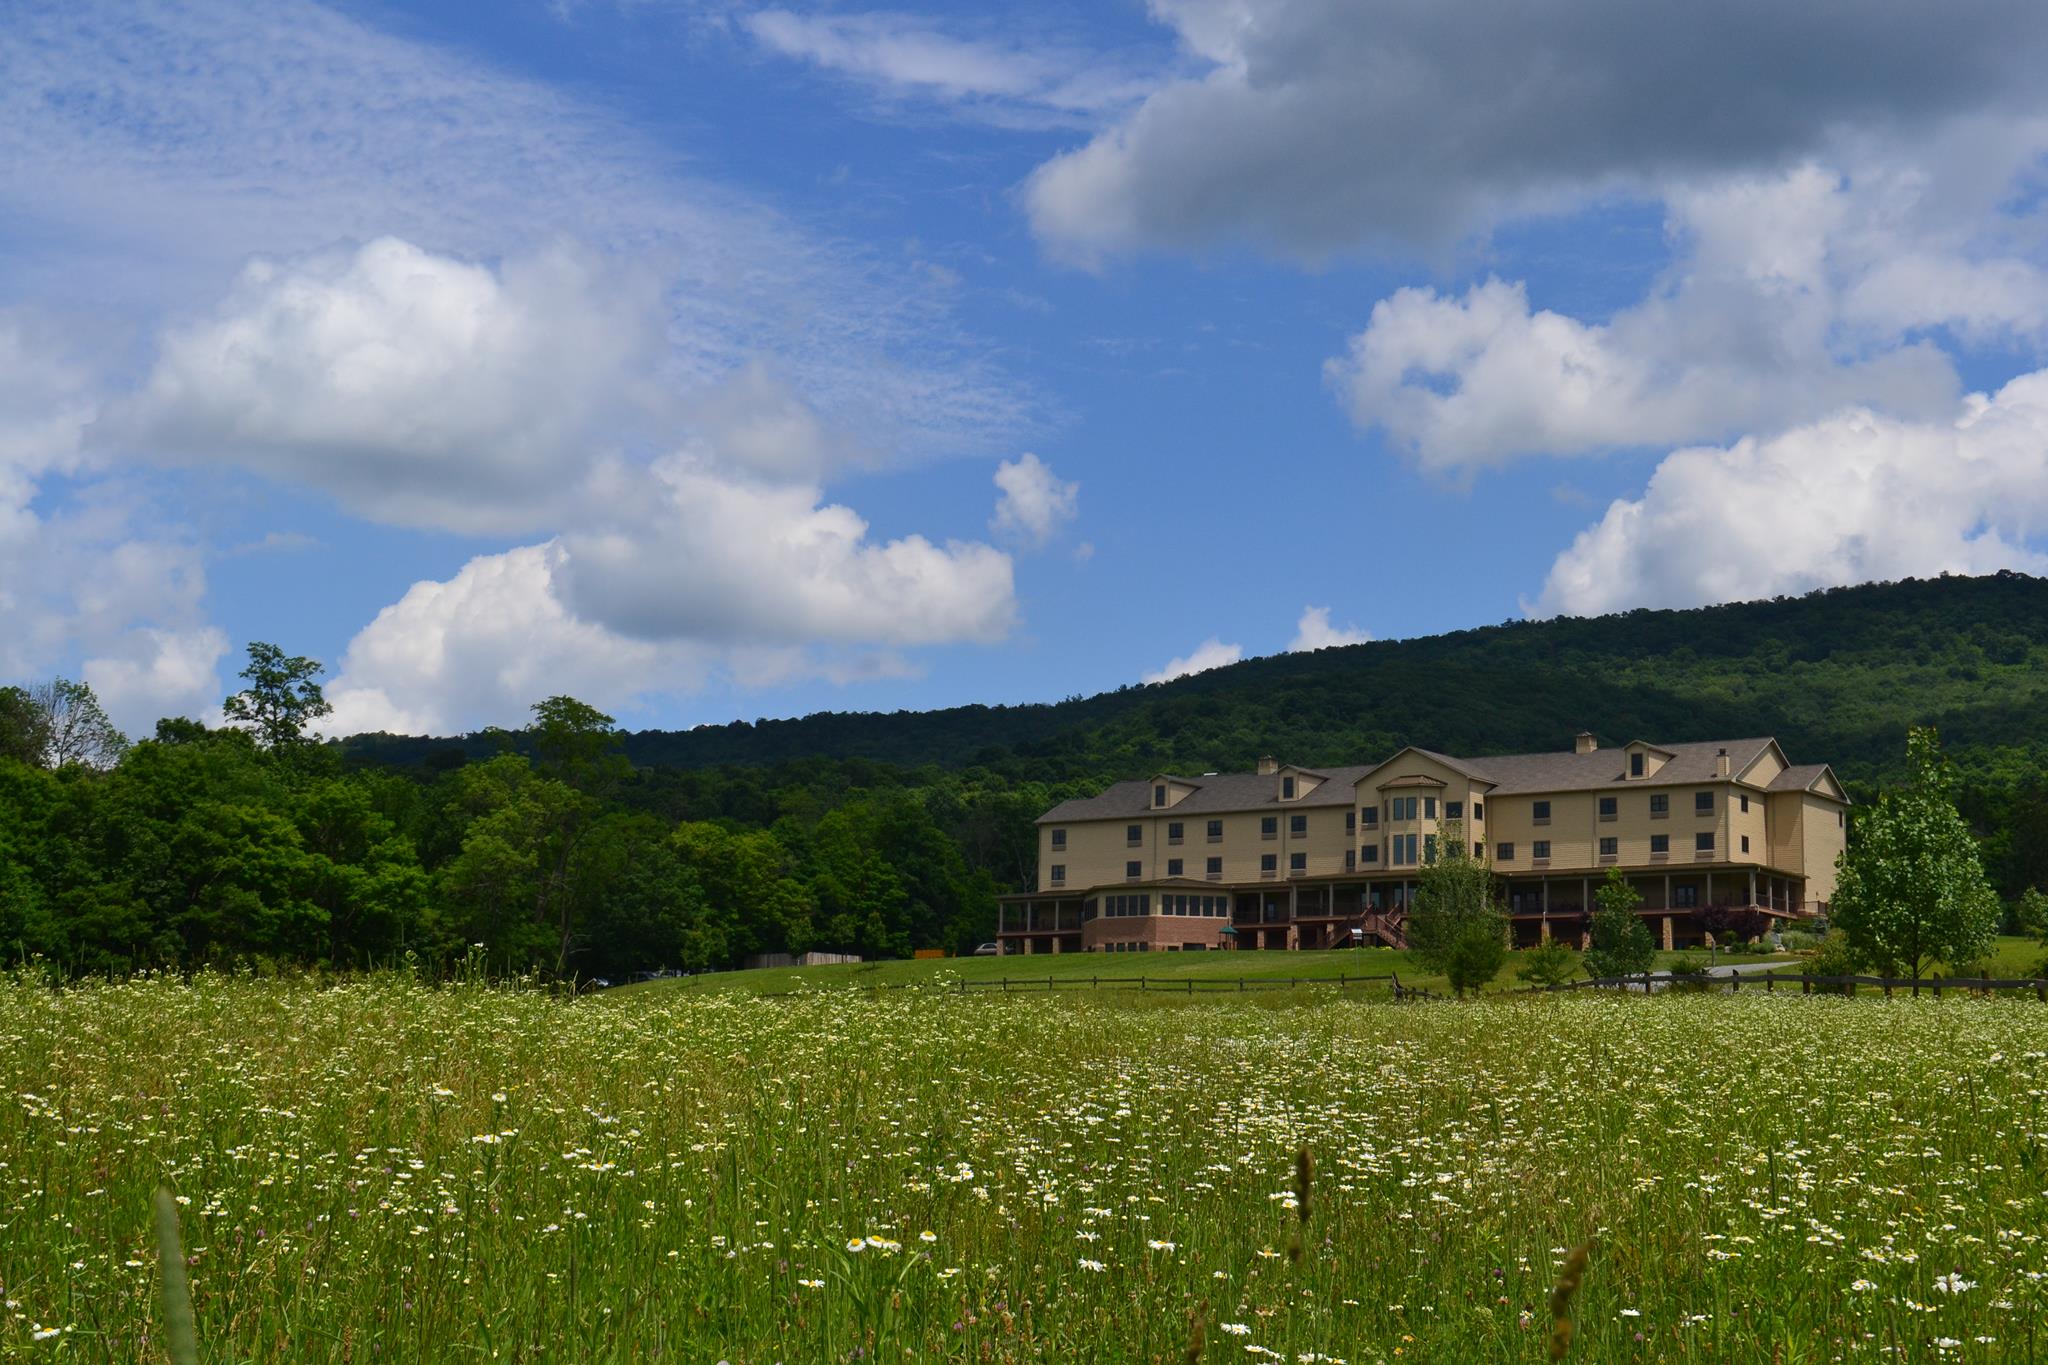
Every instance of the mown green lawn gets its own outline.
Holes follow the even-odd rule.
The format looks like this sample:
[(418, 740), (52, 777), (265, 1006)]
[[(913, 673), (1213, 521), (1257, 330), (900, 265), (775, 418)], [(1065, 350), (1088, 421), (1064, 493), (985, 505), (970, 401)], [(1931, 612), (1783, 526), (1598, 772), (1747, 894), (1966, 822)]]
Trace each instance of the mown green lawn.
[(691, 989), (562, 995), (470, 985), (436, 989), (396, 976), (333, 982), (202, 976), (68, 987), (0, 980), (0, 1360), (164, 1362), (148, 1205), (160, 1182), (179, 1197), (203, 1360), (222, 1362), (1106, 1362), (1531, 1362), (1545, 1358), (1551, 1291), (1576, 1246), (1590, 1251), (1569, 1315), (1569, 1362), (2031, 1361), (2048, 1342), (2048, 1176), (2041, 1157), (2048, 1076), (2048, 1008), (2027, 1000), (1607, 993), (1397, 1004), (1322, 991), (1175, 995), (817, 991), (779, 998)]
[[(1290, 978), (1335, 989), (1343, 979), (1349, 990), (1391, 995), (1391, 982), (1358, 983), (1360, 978), (1399, 976), (1402, 985), (1442, 991), (1446, 980), (1422, 968), (1407, 951), (1379, 948), (1305, 952), (1263, 951), (1190, 953), (1080, 954), (951, 958), (712, 973), (618, 988), (623, 991), (778, 994), (786, 992), (851, 987), (944, 989), (965, 982), (992, 983), (1007, 979), (1018, 989), (1080, 986), (1083, 982), (1144, 979), (1167, 988), (1194, 980), (1201, 986), (1246, 979), (1265, 982)], [(1657, 954), (1656, 970), (1707, 963), (1705, 951)], [(1513, 953), (1491, 989), (1499, 990), (1522, 986), (1515, 972), (1521, 958)], [(1794, 960), (1789, 956), (1723, 956), (1717, 960), (1747, 967)]]

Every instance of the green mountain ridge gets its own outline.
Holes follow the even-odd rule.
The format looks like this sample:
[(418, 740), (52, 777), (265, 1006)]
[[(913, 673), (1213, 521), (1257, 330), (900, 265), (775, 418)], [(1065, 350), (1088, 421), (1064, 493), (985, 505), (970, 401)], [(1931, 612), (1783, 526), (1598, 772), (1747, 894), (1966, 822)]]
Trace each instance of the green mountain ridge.
[[(1580, 729), (1592, 729), (1605, 744), (1775, 734), (1795, 762), (1831, 762), (1854, 789), (1880, 782), (1897, 769), (1908, 724), (1937, 724), (1955, 761), (1977, 783), (2007, 784), (2040, 770), (2048, 737), (2048, 580), (2009, 572), (1835, 588), (1797, 597), (1685, 610), (1639, 610), (1604, 617), (1519, 621), (1439, 635), (1251, 659), (1190, 677), (1049, 704), (957, 707), (924, 712), (840, 713), (625, 735), (626, 754), (641, 769), (688, 769), (859, 760), (907, 768), (988, 769), (1018, 780), (1071, 781), (1246, 768), (1263, 752), (1306, 765), (1371, 761), (1410, 743), (1464, 755), (1562, 749)], [(355, 761), (403, 766), (489, 751), (490, 736), (452, 741), (358, 735), (343, 744)]]

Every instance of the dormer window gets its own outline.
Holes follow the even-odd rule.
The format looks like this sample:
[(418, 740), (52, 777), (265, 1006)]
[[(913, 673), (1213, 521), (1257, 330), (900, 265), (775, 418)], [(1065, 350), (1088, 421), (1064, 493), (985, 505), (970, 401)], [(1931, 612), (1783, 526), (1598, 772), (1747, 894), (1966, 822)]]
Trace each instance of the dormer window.
[(1162, 808), (1167, 805), (1167, 786), (1163, 784), (1156, 784), (1154, 788), (1154, 806)]
[(1281, 795), (1283, 800), (1294, 800), (1296, 795), (1296, 779), (1292, 776), (1284, 776), (1281, 782)]
[(1629, 760), (1629, 774), (1631, 778), (1639, 778), (1644, 775), (1645, 767), (1645, 756), (1641, 751), (1630, 753)]

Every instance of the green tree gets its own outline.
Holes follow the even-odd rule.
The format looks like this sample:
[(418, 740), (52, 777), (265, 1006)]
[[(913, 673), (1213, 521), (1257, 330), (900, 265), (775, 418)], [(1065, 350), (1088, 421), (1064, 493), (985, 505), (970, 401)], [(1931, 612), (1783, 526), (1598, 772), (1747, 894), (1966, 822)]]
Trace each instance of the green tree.
[(1655, 943), (1647, 926), (1635, 911), (1643, 899), (1618, 868), (1610, 868), (1596, 895), (1596, 908), (1589, 925), (1591, 944), (1583, 959), (1588, 974), (1597, 979), (1646, 973), (1654, 961)]
[(98, 769), (114, 767), (128, 748), (128, 740), (110, 721), (89, 684), (59, 678), (29, 687), (0, 687), (0, 755), (52, 770), (75, 764)]
[(1412, 953), (1424, 966), (1445, 976), (1459, 997), (1492, 981), (1506, 960), (1508, 927), (1489, 865), (1473, 856), (1460, 824), (1453, 822), (1444, 826), (1434, 854), (1421, 871), (1406, 931)]
[(1562, 984), (1571, 978), (1576, 970), (1575, 956), (1569, 945), (1560, 939), (1553, 937), (1534, 947), (1516, 954), (1520, 959), (1516, 972), (1518, 978), (1534, 985), (1549, 986)]
[(47, 719), (27, 688), (19, 686), (0, 687), (0, 759), (9, 759), (31, 766), (44, 766), (48, 743)]
[(1848, 847), (1840, 858), (1830, 920), (1844, 930), (1859, 957), (1891, 974), (1903, 969), (1915, 983), (1935, 961), (1964, 962), (1980, 957), (1990, 947), (2000, 916), (2000, 904), (1986, 877), (1977, 843), (1955, 805), (1951, 772), (1933, 728), (1913, 728), (1907, 737), (1908, 782), (1885, 795), (1853, 819)]
[(572, 697), (557, 694), (531, 707), (535, 719), (526, 729), (540, 770), (585, 792), (608, 793), (630, 772), (630, 764), (624, 757), (614, 718)]
[(229, 721), (247, 727), (264, 750), (281, 755), (291, 753), (312, 742), (306, 727), (333, 711), (316, 679), (324, 670), (319, 662), (300, 656), (287, 656), (275, 645), (258, 641), (248, 645), (249, 662), (239, 676), (248, 681), (248, 687), (224, 700), (223, 711)]

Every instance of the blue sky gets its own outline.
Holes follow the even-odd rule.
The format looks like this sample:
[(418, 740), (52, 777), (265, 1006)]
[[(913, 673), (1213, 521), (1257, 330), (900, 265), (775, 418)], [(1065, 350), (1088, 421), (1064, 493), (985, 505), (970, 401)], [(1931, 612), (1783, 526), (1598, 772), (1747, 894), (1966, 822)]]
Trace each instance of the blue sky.
[(252, 638), (325, 660), (337, 728), (438, 732), (520, 722), (532, 700), (570, 691), (643, 728), (807, 712), (1059, 699), (1250, 655), (1554, 614), (1707, 603), (1914, 574), (2048, 568), (2048, 256), (2041, 233), (2048, 11), (1976, 0), (1930, 15), (1900, 0), (1840, 15), (1740, 0), (1677, 16), (1614, 0), (1557, 4), (1197, 0), (1013, 8), (582, 0), (425, 5), (144, 1), (20, 7), (0, 48), (0, 677), (84, 676), (132, 731), (165, 714), (213, 715)]

